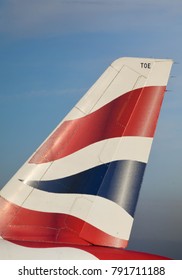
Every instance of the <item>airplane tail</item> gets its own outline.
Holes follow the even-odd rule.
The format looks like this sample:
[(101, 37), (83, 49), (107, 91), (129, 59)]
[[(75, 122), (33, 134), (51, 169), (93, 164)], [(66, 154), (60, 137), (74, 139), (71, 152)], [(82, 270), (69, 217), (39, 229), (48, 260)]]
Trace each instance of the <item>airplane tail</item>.
[(127, 246), (133, 222), (134, 214), (145, 169), (147, 163), (158, 118), (172, 64), (171, 60), (140, 58), (120, 58), (112, 63), (109, 67), (91, 88), (45, 141), (28, 160), (0, 192), (0, 211), (2, 219), (0, 221), (0, 237), (25, 246), (40, 247), (62, 246), (62, 244), (98, 245), (123, 248)]

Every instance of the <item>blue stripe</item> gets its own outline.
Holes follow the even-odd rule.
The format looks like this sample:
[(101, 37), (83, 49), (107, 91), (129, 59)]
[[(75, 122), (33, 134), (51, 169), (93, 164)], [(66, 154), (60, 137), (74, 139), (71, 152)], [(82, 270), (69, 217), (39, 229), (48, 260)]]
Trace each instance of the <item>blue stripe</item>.
[(115, 202), (119, 205), (123, 207), (129, 214), (133, 216), (138, 198), (139, 193), (141, 185), (146, 164), (140, 162), (134, 161), (125, 160), (121, 161), (116, 161), (98, 166), (74, 175), (59, 179), (47, 181), (31, 181), (25, 182), (30, 186), (43, 191), (55, 193), (72, 193), (93, 195), (97, 195), (106, 198)]
[(120, 161), (114, 162), (110, 165), (102, 183), (99, 190), (98, 195), (109, 199), (115, 202), (123, 208), (132, 216), (134, 216), (134, 214), (141, 186), (146, 165), (147, 164), (135, 161)]

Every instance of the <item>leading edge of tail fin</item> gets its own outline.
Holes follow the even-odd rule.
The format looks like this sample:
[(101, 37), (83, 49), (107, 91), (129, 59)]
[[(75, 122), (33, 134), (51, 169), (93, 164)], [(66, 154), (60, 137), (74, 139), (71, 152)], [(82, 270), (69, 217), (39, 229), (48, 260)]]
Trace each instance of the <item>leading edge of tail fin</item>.
[(112, 63), (98, 80), (38, 149), (7, 184), (1, 191), (0, 202), (0, 213), (2, 218), (0, 224), (0, 236), (5, 239), (33, 246), (61, 246), (61, 244), (77, 244), (98, 245), (116, 247), (126, 247), (128, 242), (133, 222), (133, 218), (145, 168), (149, 155), (161, 106), (172, 65), (172, 60), (143, 58), (120, 58)]

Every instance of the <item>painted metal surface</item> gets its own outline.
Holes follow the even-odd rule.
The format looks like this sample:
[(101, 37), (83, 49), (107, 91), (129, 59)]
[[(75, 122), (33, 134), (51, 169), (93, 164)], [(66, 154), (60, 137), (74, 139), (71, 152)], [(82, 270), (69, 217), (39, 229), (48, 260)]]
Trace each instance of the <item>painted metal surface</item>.
[(55, 252), (55, 258), (66, 259), (85, 258), (112, 259), (157, 259), (157, 256), (127, 251), (119, 248), (126, 248), (129, 239), (135, 210), (144, 172), (148, 159), (154, 134), (169, 75), (172, 64), (172, 60), (164, 60), (140, 58), (122, 58), (115, 61), (111, 65), (45, 141), (0, 192), (0, 237), (0, 258), (19, 258), (24, 251), (28, 258), (44, 257), (51, 258)]

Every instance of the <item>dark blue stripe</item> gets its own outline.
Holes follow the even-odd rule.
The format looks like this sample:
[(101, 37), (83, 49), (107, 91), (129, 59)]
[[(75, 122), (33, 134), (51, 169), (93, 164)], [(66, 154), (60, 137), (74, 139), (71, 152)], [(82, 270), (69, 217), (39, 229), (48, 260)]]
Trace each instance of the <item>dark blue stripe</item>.
[(122, 207), (133, 217), (138, 199), (139, 193), (141, 186), (146, 165), (147, 164), (135, 161), (119, 161), (117, 162), (113, 162), (113, 164), (110, 164), (99, 190), (98, 195), (109, 199), (115, 202)]
[(138, 198), (139, 193), (141, 185), (146, 164), (141, 162), (124, 160), (122, 161), (117, 161), (95, 167), (77, 174), (60, 179), (53, 180), (47, 181), (28, 181), (27, 184), (33, 187), (43, 191), (55, 193), (74, 193), (96, 195), (106, 198), (115, 202), (119, 205), (123, 207), (129, 214), (133, 216)]

